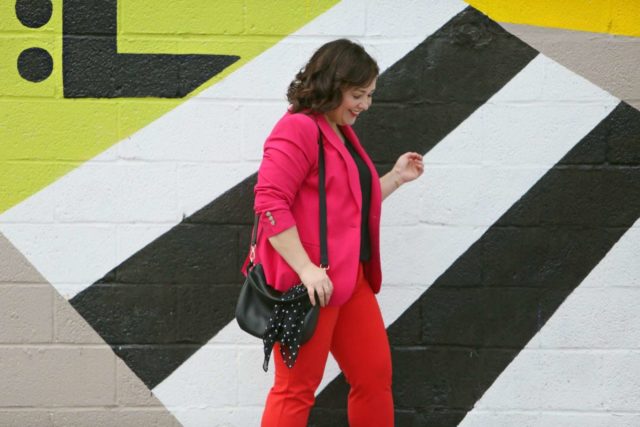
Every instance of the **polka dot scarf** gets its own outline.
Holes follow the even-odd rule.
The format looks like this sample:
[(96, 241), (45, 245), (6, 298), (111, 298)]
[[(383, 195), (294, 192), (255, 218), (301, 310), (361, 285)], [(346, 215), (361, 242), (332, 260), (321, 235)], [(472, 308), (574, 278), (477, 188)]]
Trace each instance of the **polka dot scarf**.
[(276, 341), (280, 342), (280, 352), (286, 365), (290, 368), (294, 366), (301, 343), (302, 333), (305, 315), (310, 303), (305, 304), (301, 302), (288, 303), (286, 302), (307, 293), (306, 287), (302, 284), (298, 284), (284, 293), (281, 298), (282, 303), (276, 303), (263, 337), (265, 359), (264, 357), (263, 370), (267, 371), (272, 349)]

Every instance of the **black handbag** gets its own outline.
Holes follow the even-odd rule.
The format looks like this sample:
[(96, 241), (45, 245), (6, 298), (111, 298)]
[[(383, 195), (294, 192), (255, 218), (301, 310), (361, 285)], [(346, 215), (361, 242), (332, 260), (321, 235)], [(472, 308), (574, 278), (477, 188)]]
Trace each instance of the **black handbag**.
[[(236, 305), (235, 317), (241, 329), (255, 337), (263, 338), (276, 304), (285, 305), (294, 305), (300, 303), (305, 313), (303, 326), (301, 334), (300, 343), (308, 341), (312, 336), (317, 323), (320, 306), (318, 297), (316, 292), (316, 305), (312, 306), (308, 293), (302, 294), (286, 300), (282, 298), (284, 293), (277, 290), (267, 283), (262, 265), (258, 263), (254, 265), (255, 251), (259, 219), (259, 214), (255, 214), (251, 241), (250, 260), (246, 270), (247, 274)], [(319, 164), (320, 233), (321, 268), (329, 269), (326, 235), (326, 207), (324, 154), (320, 129), (318, 127)]]

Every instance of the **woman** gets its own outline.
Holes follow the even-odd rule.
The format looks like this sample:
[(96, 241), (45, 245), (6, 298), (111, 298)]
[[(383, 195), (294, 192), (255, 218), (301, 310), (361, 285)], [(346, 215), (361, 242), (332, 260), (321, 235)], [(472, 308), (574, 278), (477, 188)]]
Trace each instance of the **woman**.
[[(391, 356), (387, 334), (375, 294), (379, 292), (381, 281), (379, 241), (381, 202), (403, 184), (419, 177), (423, 172), (422, 156), (411, 151), (401, 155), (390, 172), (380, 177), (351, 127), (359, 116), (370, 107), (379, 71), (377, 64), (360, 45), (342, 38), (319, 48), (289, 86), (287, 96), (291, 105), (267, 138), (255, 188), (255, 213), (260, 214), (255, 261), (262, 263), (268, 283), (283, 292), (302, 281), (312, 302), (321, 306), (317, 327), (312, 338), (300, 347), (294, 366), (289, 368), (281, 357), (277, 342), (274, 347), (275, 380), (267, 398), (262, 420), (262, 427), (306, 426), (316, 389), (321, 381), (329, 351), (333, 354), (351, 387), (348, 398), (348, 416), (351, 427), (394, 426), (394, 412), (391, 385)], [(326, 179), (328, 269), (320, 266), (318, 167), (318, 136), (323, 140)]]

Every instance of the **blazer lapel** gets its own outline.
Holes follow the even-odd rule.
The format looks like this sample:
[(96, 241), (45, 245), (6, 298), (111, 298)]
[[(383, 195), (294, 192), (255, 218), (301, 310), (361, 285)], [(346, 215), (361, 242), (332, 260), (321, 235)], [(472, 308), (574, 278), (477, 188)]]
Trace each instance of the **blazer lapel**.
[(323, 141), (329, 143), (338, 151), (346, 165), (348, 174), (348, 185), (359, 209), (362, 209), (362, 194), (359, 179), (359, 173), (351, 155), (346, 147), (327, 121), (323, 114), (317, 114), (318, 123), (324, 137)]

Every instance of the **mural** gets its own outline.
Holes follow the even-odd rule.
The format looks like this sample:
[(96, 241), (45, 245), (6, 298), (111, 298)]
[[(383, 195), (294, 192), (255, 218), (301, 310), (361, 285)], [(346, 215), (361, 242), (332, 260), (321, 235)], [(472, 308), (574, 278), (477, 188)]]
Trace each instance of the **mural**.
[[(545, 9), (522, 9), (502, 1), (394, 2), (205, 2), (182, 0), (161, 9), (140, 1), (19, 1), (3, 6), (1, 66), (12, 65), (2, 92), (0, 175), (0, 313), (6, 331), (0, 332), (0, 362), (7, 391), (0, 393), (0, 425), (137, 425), (257, 425), (274, 370), (261, 371), (262, 345), (239, 330), (232, 315), (242, 279), (239, 270), (249, 248), (253, 191), (264, 138), (286, 107), (284, 92), (295, 71), (323, 41), (342, 36), (360, 40), (382, 66), (373, 106), (354, 127), (382, 175), (405, 150), (424, 153), (425, 172), (418, 182), (393, 194), (383, 205), (382, 234), (383, 288), (378, 297), (392, 345), (397, 426), (516, 426), (635, 425), (640, 421), (635, 394), (636, 344), (640, 241), (640, 93), (634, 76), (640, 45), (635, 27), (607, 1), (585, 18), (562, 19), (563, 11), (548, 1)], [(346, 382), (331, 356), (309, 425), (346, 425)], [(581, 48), (569, 52), (558, 43), (567, 40)], [(607, 67), (630, 71), (613, 75)], [(640, 17), (640, 6), (628, 9)]]
[[(178, 1), (161, 8), (130, 0), (91, 0), (83, 1), (18, 0), (4, 2), (0, 8), (2, 33), (0, 55), (3, 82), (0, 93), (3, 97), (0, 162), (0, 213), (5, 211), (98, 155), (105, 161), (115, 161), (120, 158), (117, 154), (106, 158), (104, 152), (154, 121), (238, 69), (313, 18), (335, 4), (335, 0), (323, 0), (300, 6), (295, 0), (278, 1), (278, 7), (269, 8), (257, 1), (200, 2), (193, 0)], [(38, 126), (33, 126), (32, 117), (38, 117)]]

